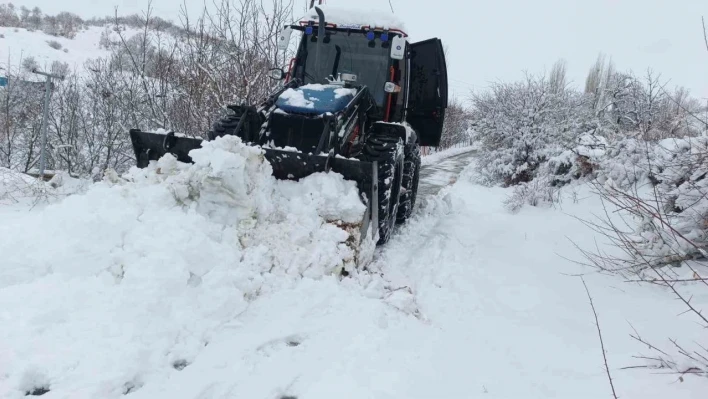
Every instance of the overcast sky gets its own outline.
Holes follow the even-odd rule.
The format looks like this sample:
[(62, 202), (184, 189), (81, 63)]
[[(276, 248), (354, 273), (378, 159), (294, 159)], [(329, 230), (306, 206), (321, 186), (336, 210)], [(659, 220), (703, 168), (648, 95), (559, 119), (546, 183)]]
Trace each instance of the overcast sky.
[[(697, 97), (708, 98), (708, 55), (701, 25), (701, 15), (708, 17), (708, 0), (459, 0), (453, 1), (391, 0), (396, 15), (406, 23), (410, 35), (415, 41), (439, 36), (449, 48), (448, 62), (450, 83), (456, 96), (465, 98), (471, 89), (482, 89), (494, 81), (507, 81), (521, 78), (524, 70), (535, 73), (548, 70), (558, 58), (566, 59), (570, 79), (581, 87), (588, 70), (600, 52), (612, 58), (618, 70), (631, 70), (641, 76), (649, 67), (661, 74), (671, 87), (678, 85), (687, 86)], [(63, 11), (72, 11), (84, 17), (112, 14), (116, 5), (121, 13), (135, 13), (146, 9), (148, 0), (15, 0), (14, 5), (38, 6), (46, 13), (54, 14)], [(198, 13), (204, 0), (152, 0), (156, 15), (177, 21), (180, 7), (185, 2), (190, 13)], [(330, 4), (347, 4), (365, 9), (377, 7), (390, 11), (387, 0), (326, 0)], [(295, 0), (300, 11), (307, 0)]]

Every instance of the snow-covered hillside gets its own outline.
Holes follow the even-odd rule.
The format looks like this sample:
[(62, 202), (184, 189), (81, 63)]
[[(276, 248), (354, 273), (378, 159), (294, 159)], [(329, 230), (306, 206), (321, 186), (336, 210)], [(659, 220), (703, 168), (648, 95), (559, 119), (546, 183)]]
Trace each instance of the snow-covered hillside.
[[(112, 52), (105, 46), (101, 46), (102, 37), (109, 41), (116, 42), (120, 39), (117, 33), (109, 26), (103, 27), (90, 26), (78, 30), (74, 38), (49, 35), (41, 31), (29, 31), (23, 28), (0, 27), (0, 68), (4, 71), (10, 69), (14, 72), (21, 66), (24, 59), (31, 57), (35, 59), (40, 69), (48, 71), (54, 62), (64, 63), (68, 65), (69, 71), (82, 75), (85, 69), (87, 61), (102, 58), (108, 58)], [(126, 40), (137, 34), (139, 30), (124, 26), (122, 34)]]
[[(0, 27), (0, 61), (5, 68), (8, 63), (16, 68), (24, 58), (33, 57), (44, 70), (48, 70), (53, 62), (57, 61), (69, 64), (70, 69), (83, 69), (87, 60), (95, 58), (106, 57), (111, 53), (106, 49), (99, 46), (101, 34), (105, 29), (97, 27), (90, 27), (85, 30), (80, 30), (73, 39), (48, 35), (40, 31), (29, 31), (23, 28), (14, 28)], [(60, 48), (51, 47), (49, 43), (53, 41), (60, 44)]]
[[(168, 158), (149, 169), (131, 172), (129, 181), (113, 175), (87, 191), (40, 210), (17, 212), (0, 225), (0, 252), (4, 256), (0, 277), (0, 397), (17, 398), (48, 391), (47, 398), (220, 398), (244, 397), (257, 398), (470, 398), (594, 398), (611, 396), (594, 320), (581, 280), (572, 274), (588, 271), (562, 258), (579, 256), (568, 238), (583, 247), (594, 246), (596, 237), (572, 216), (587, 218), (603, 209), (596, 196), (581, 190), (578, 203), (566, 202), (563, 210), (531, 208), (512, 216), (502, 205), (510, 190), (475, 186), (471, 164), (453, 185), (433, 197), (423, 198), (413, 220), (402, 227), (369, 267), (341, 279), (332, 273), (350, 257), (344, 232), (326, 220), (355, 218), (362, 209), (353, 196), (354, 186), (333, 175), (315, 175), (301, 183), (273, 181), (257, 154), (231, 138), (217, 141), (197, 153), (195, 166), (178, 165)], [(624, 398), (696, 398), (705, 383), (692, 377), (677, 385), (675, 375), (658, 375), (631, 369), (644, 347), (630, 337), (629, 321), (645, 339), (662, 344), (679, 328), (683, 337), (699, 337), (703, 330), (689, 321), (674, 318), (683, 309), (652, 288), (622, 285), (616, 278), (592, 274), (585, 276), (597, 309), (617, 393)]]

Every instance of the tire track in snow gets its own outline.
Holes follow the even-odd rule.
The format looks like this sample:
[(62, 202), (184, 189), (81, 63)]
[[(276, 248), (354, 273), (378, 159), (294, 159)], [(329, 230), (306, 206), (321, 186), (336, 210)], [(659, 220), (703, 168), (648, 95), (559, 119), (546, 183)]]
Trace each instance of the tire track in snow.
[[(412, 260), (422, 256), (430, 258), (430, 262), (435, 263), (435, 258), (439, 260), (446, 241), (450, 238), (448, 232), (440, 230), (436, 228), (438, 217), (426, 217), (425, 213), (430, 211), (430, 203), (437, 201), (436, 197), (441, 190), (455, 183), (462, 170), (472, 162), (477, 153), (474, 150), (449, 157), (434, 164), (425, 165), (421, 167), (419, 189), (415, 207), (412, 217), (406, 223), (397, 226), (391, 241), (382, 247), (378, 248), (370, 265), (374, 269), (382, 269), (392, 258), (398, 258), (402, 256), (407, 259), (401, 262), (408, 264), (412, 263)], [(387, 278), (392, 282), (400, 279), (396, 276), (388, 275)], [(431, 246), (438, 248), (434, 256), (430, 251)]]
[(472, 151), (452, 156), (443, 160), (438, 163), (422, 166), (420, 172), (420, 181), (417, 204), (421, 204), (421, 200), (429, 198), (437, 194), (442, 188), (455, 182), (457, 177), (460, 173), (471, 161), (477, 152), (473, 150)]

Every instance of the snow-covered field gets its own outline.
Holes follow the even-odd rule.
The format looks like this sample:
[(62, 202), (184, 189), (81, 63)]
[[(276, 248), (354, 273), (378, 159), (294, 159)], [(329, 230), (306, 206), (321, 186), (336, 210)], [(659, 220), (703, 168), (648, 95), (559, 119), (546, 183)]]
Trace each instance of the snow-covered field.
[[(614, 277), (598, 275), (562, 258), (580, 259), (570, 240), (585, 248), (594, 249), (596, 236), (572, 216), (587, 218), (602, 211), (598, 198), (580, 188), (577, 204), (567, 199), (562, 210), (530, 208), (513, 215), (502, 207), (509, 190), (474, 185), (471, 167), (437, 196), (423, 200), (412, 221), (402, 227), (386, 247), (378, 249), (370, 268), (340, 279), (331, 274), (351, 256), (340, 229), (325, 221), (340, 217), (351, 222), (363, 211), (355, 199), (354, 186), (334, 176), (317, 175), (301, 183), (273, 181), (258, 154), (231, 140), (218, 140), (199, 152), (194, 166), (179, 166), (165, 158), (157, 168), (132, 172), (128, 180), (112, 176), (87, 191), (40, 209), (13, 213), (0, 224), (0, 398), (20, 398), (33, 391), (49, 398), (215, 398), (588, 398), (611, 397), (592, 311), (581, 280), (571, 275), (583, 272), (598, 311), (611, 372), (618, 395), (624, 398), (699, 398), (706, 387), (704, 380), (687, 376), (681, 384), (676, 375), (622, 367), (644, 364), (634, 357), (647, 349), (630, 338), (631, 324), (646, 339), (668, 351), (668, 338), (677, 333), (698, 339), (704, 331), (687, 316), (676, 316), (685, 310), (661, 288), (629, 285)], [(693, 298), (698, 305), (708, 302), (706, 296)]]

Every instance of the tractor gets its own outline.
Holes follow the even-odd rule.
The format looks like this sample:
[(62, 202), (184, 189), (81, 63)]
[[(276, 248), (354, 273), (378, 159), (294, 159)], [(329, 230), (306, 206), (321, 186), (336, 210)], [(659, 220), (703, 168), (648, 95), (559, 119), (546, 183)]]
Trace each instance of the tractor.
[[(362, 237), (368, 237), (379, 245), (388, 242), (397, 223), (403, 223), (410, 217), (416, 201), (421, 161), (420, 146), (439, 146), (448, 99), (446, 62), (442, 42), (437, 38), (411, 43), (407, 34), (398, 26), (379, 26), (375, 23), (350, 24), (349, 18), (327, 17), (327, 6), (315, 6), (300, 21), (284, 26), (278, 38), (279, 49), (286, 50), (294, 32), (300, 32), (299, 44), (287, 69), (273, 68), (268, 76), (280, 82), (274, 92), (258, 104), (229, 105), (230, 114), (215, 122), (205, 140), (213, 140), (226, 135), (237, 135), (244, 143), (260, 147), (272, 168), (274, 178), (296, 180), (318, 172), (335, 172), (356, 183), (367, 210), (359, 229)], [(188, 152), (200, 147), (203, 139), (131, 129), (130, 134), (138, 167), (146, 167), (167, 153), (173, 154), (181, 162), (192, 162)]]

